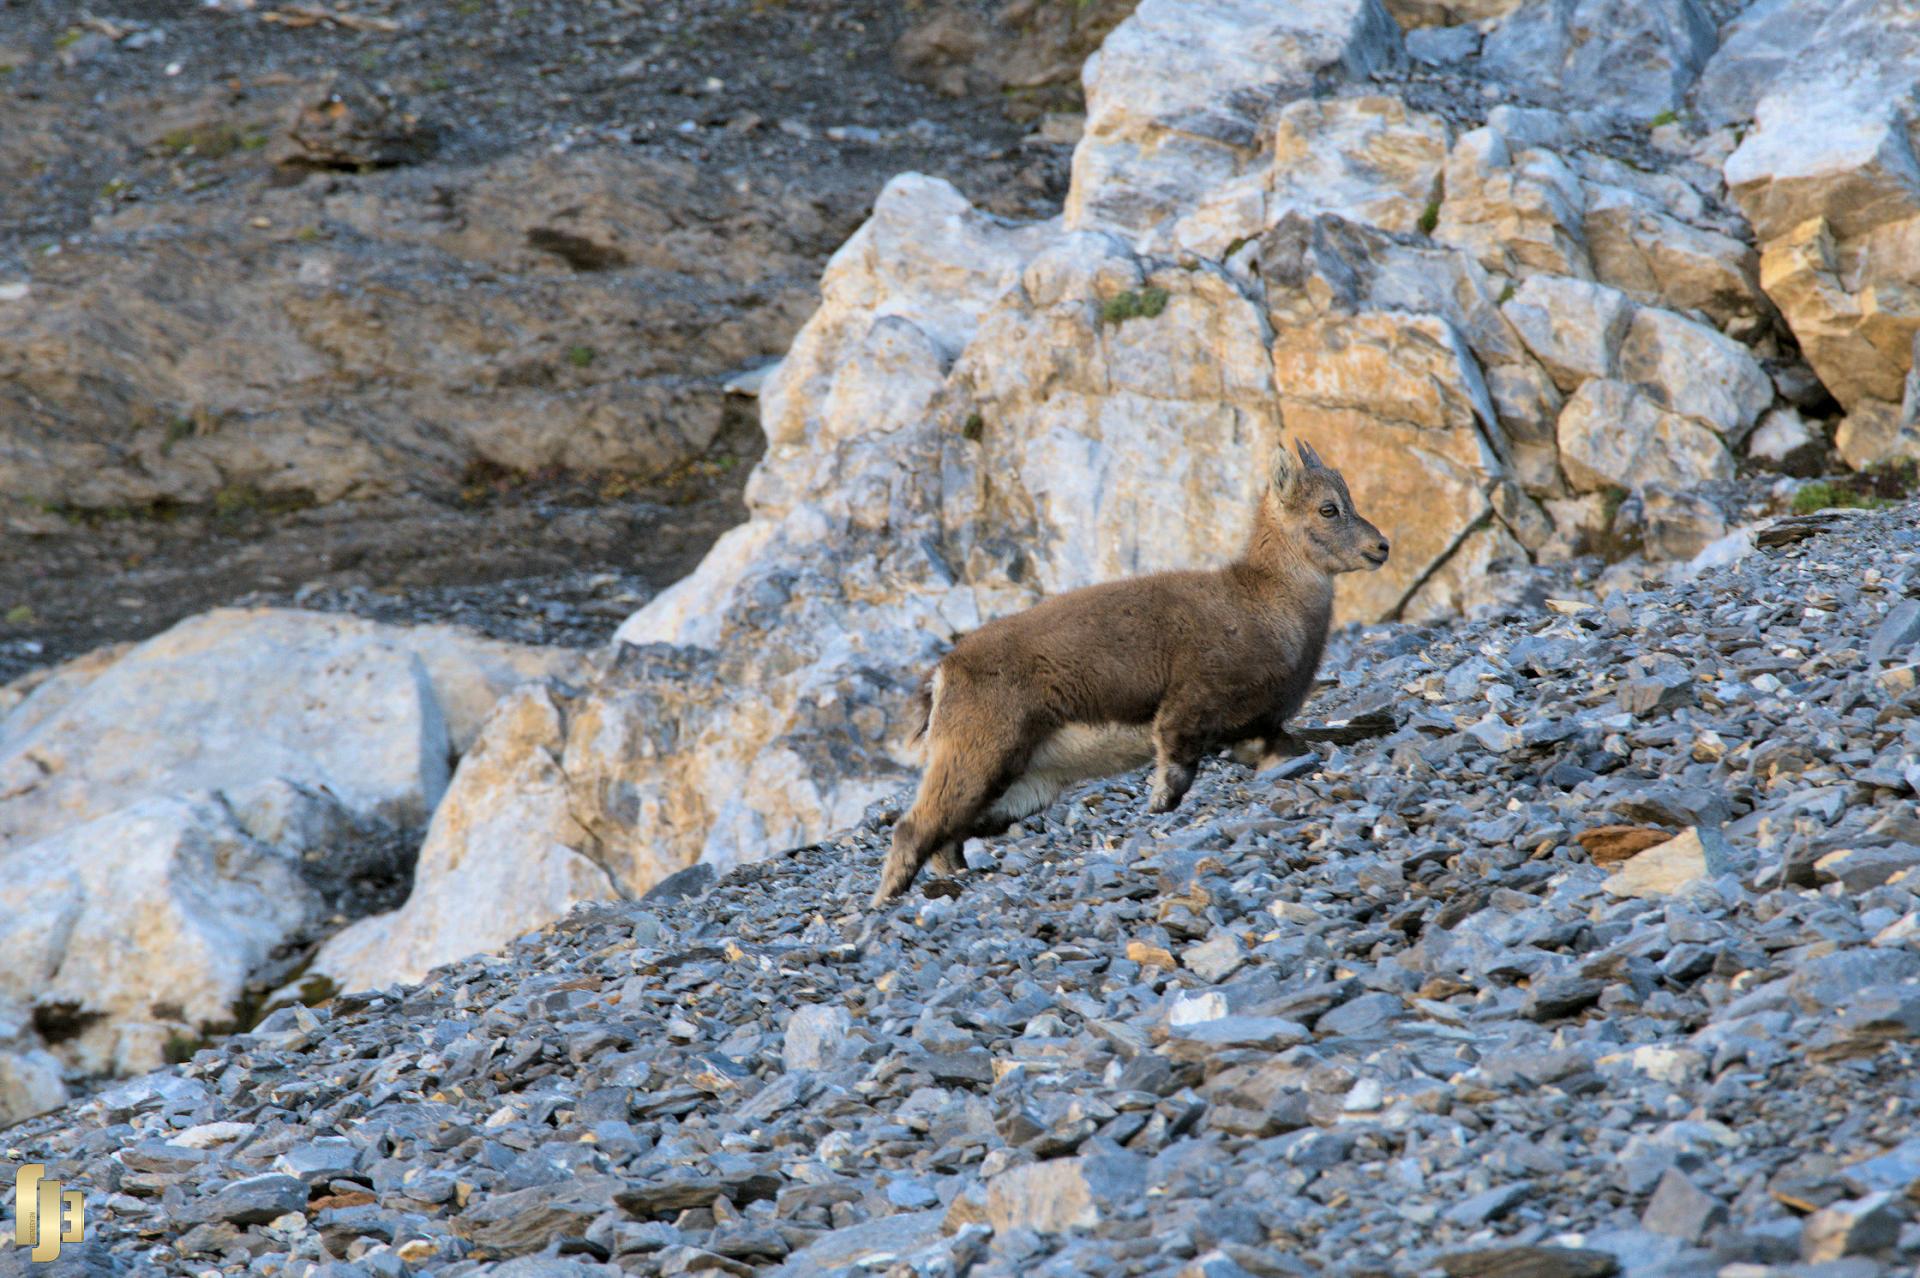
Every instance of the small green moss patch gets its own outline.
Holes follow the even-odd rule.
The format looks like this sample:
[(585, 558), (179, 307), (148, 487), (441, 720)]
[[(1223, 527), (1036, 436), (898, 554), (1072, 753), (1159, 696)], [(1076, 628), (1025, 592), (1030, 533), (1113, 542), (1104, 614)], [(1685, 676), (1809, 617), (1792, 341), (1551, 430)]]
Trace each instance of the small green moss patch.
[(1165, 289), (1155, 285), (1139, 290), (1127, 290), (1107, 300), (1102, 307), (1100, 316), (1102, 324), (1117, 325), (1134, 318), (1154, 318), (1163, 313), (1170, 299), (1170, 293)]

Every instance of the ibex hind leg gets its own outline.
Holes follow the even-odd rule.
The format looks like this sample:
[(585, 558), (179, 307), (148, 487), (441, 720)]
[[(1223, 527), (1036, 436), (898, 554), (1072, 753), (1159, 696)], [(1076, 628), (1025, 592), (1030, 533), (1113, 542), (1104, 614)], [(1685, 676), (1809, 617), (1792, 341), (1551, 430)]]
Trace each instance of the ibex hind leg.
[(945, 742), (937, 742), (912, 808), (895, 826), (891, 845), (872, 904), (878, 908), (906, 890), (929, 862), (939, 858), (941, 868), (958, 863), (960, 842), (975, 828), (980, 815), (1004, 789), (1007, 758), (965, 758)]

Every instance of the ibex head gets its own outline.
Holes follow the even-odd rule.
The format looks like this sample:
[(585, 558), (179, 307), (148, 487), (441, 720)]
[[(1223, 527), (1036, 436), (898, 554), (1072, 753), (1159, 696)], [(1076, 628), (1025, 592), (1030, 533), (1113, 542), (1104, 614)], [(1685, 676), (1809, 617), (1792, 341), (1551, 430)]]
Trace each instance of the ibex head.
[(1262, 517), (1296, 546), (1308, 563), (1328, 575), (1377, 569), (1387, 562), (1390, 545), (1375, 526), (1357, 512), (1345, 480), (1338, 471), (1325, 465), (1310, 444), (1302, 440), (1296, 442), (1297, 458), (1289, 455), (1284, 445), (1275, 449), (1269, 467), (1269, 488), (1263, 499)]

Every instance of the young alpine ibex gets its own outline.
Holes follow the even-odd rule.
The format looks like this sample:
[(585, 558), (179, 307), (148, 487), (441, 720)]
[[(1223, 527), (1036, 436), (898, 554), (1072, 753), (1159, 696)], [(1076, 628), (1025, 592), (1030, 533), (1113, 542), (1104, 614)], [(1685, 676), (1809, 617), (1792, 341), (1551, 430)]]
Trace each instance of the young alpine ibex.
[(1343, 477), (1301, 442), (1297, 466), (1283, 448), (1276, 450), (1250, 537), (1241, 558), (1219, 570), (1163, 573), (1074, 590), (963, 636), (923, 682), (916, 704), (929, 745), (928, 763), (913, 806), (897, 824), (874, 904), (878, 906), (906, 889), (930, 859), (943, 876), (965, 868), (959, 851), (965, 838), (995, 834), (1048, 806), (1067, 785), (1156, 762), (1149, 811), (1166, 812), (1177, 806), (1192, 783), (1199, 760), (1210, 750), (1258, 738), (1277, 748), (1285, 739), (1284, 723), (1307, 699), (1330, 625), (1334, 575), (1384, 565), (1390, 544), (1355, 508)]

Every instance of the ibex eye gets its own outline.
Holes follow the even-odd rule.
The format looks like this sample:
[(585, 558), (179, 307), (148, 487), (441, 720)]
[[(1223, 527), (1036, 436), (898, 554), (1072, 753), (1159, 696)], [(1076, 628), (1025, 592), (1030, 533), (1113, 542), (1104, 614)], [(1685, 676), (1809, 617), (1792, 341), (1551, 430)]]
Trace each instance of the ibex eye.
[(1331, 519), (1337, 516), (1339, 512), (1337, 506), (1332, 503), (1325, 503), (1320, 509), (1320, 513), (1323, 517)]

